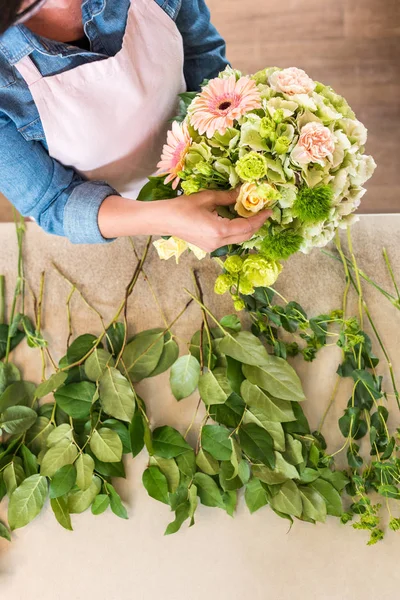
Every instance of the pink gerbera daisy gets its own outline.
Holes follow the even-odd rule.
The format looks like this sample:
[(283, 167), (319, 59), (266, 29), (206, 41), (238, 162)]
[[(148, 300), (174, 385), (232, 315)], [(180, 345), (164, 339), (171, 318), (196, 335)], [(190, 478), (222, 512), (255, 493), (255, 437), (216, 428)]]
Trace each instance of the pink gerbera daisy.
[(189, 110), (191, 123), (198, 131), (201, 135), (206, 134), (208, 138), (212, 137), (217, 130), (222, 136), (226, 132), (227, 128), (232, 127), (235, 121), (248, 112), (261, 107), (261, 100), (260, 93), (256, 85), (255, 81), (245, 76), (236, 81), (235, 74), (226, 79), (216, 78), (211, 80), (201, 93), (192, 103)]
[(166, 184), (172, 181), (172, 188), (176, 189), (180, 180), (178, 173), (183, 170), (185, 158), (192, 141), (186, 123), (181, 124), (174, 120), (172, 128), (167, 135), (167, 143), (163, 147), (161, 159), (157, 166), (159, 170), (157, 175), (168, 175), (164, 182)]

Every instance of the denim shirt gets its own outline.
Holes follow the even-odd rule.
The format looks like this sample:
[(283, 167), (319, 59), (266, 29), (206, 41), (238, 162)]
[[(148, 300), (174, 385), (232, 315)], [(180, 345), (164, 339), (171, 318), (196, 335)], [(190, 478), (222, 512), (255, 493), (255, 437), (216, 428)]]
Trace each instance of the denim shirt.
[[(71, 168), (64, 166), (49, 156), (45, 135), (39, 114), (28, 87), (14, 65), (26, 55), (30, 55), (42, 75), (49, 76), (69, 70), (86, 63), (114, 56), (121, 48), (125, 30), (130, 0), (82, 0), (83, 26), (90, 43), (90, 51), (39, 37), (22, 25), (11, 27), (0, 38), (0, 190), (24, 216), (32, 216), (46, 232), (68, 237), (73, 243), (94, 243), (105, 242), (98, 226), (98, 211), (105, 198), (117, 192), (104, 181), (88, 181)], [(176, 24), (182, 36), (185, 57), (184, 72), (188, 90), (198, 90), (201, 81), (215, 76), (227, 66), (224, 41), (210, 22), (210, 14), (204, 0), (154, 0)]]

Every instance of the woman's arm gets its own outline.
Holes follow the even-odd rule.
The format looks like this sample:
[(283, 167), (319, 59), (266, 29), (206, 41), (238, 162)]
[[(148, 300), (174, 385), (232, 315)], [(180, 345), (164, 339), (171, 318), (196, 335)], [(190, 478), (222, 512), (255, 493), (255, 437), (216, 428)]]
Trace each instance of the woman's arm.
[(203, 191), (189, 196), (181, 196), (173, 199), (149, 202), (139, 202), (130, 200), (117, 196), (109, 196), (101, 205), (99, 212), (99, 226), (103, 236), (109, 238), (130, 235), (154, 234), (159, 236), (174, 235), (207, 251), (212, 251), (227, 244), (240, 243), (250, 238), (263, 224), (270, 215), (270, 211), (265, 211), (247, 219), (239, 218), (231, 220), (219, 216), (216, 211), (217, 206), (227, 206), (235, 203), (238, 191), (224, 192)]

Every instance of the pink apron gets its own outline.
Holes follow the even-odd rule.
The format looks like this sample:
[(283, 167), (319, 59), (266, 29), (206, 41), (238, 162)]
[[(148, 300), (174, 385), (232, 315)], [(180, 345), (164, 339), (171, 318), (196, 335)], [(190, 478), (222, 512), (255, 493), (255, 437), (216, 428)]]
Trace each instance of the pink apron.
[(122, 48), (115, 56), (82, 65), (57, 75), (43, 77), (28, 55), (15, 65), (29, 87), (39, 113), (47, 140), (50, 156), (66, 166), (72, 167), (89, 180), (105, 180), (124, 196), (134, 199), (150, 174), (154, 173), (169, 126), (168, 121), (173, 116), (177, 106), (177, 95), (186, 89), (183, 73), (183, 45), (181, 36), (174, 22), (154, 0), (131, 0), (126, 29)]

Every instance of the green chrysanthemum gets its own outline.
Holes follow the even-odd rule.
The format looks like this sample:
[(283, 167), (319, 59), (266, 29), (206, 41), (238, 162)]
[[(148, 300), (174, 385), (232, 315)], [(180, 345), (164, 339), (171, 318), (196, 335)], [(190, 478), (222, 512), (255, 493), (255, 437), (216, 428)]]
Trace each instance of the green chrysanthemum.
[(264, 156), (254, 151), (252, 151), (241, 158), (236, 165), (236, 171), (242, 181), (248, 181), (250, 182), (259, 180), (264, 178), (267, 174), (268, 165)]
[(302, 187), (300, 189), (293, 205), (293, 214), (300, 219), (303, 223), (312, 224), (322, 221), (328, 218), (332, 204), (332, 198), (333, 192), (331, 187), (327, 185), (322, 185), (314, 188)]
[(299, 250), (303, 240), (303, 237), (293, 229), (288, 228), (277, 232), (273, 235), (269, 235), (262, 241), (261, 252), (268, 258), (274, 260), (286, 259)]
[(227, 258), (224, 263), (224, 267), (228, 273), (232, 274), (236, 274), (240, 272), (242, 268), (243, 263), (243, 259), (238, 255), (232, 255)]

